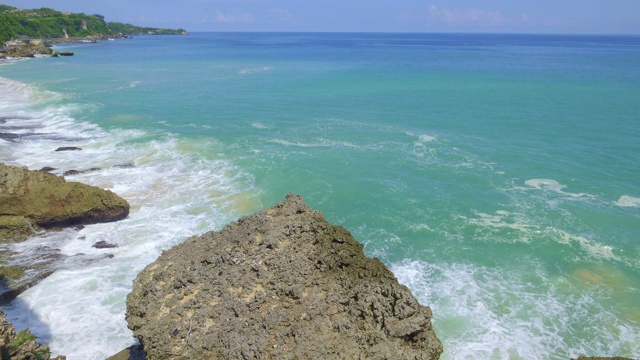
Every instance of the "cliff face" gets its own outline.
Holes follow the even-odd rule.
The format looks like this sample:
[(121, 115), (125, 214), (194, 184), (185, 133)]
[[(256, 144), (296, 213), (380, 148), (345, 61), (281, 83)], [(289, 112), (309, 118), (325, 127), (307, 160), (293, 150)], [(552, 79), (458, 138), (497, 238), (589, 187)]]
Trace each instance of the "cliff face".
[(75, 182), (66, 182), (64, 178), (38, 171), (29, 171), (26, 167), (22, 168), (0, 164), (0, 242), (7, 241), (21, 241), (34, 234), (35, 229), (41, 228), (62, 227), (120, 220), (126, 217), (129, 212), (129, 205), (126, 201), (110, 191)]
[(285, 201), (257, 214), (240, 219), (221, 230), (194, 237), (166, 252), (139, 274), (127, 299), (127, 321), (134, 334), (141, 342), (150, 359), (247, 358), (280, 359), (307, 358), (437, 359), (444, 349), (431, 327), (431, 309), (419, 304), (406, 287), (399, 284), (393, 274), (377, 259), (366, 258), (360, 245), (345, 228), (329, 224), (321, 213), (308, 207), (301, 197), (289, 194)]

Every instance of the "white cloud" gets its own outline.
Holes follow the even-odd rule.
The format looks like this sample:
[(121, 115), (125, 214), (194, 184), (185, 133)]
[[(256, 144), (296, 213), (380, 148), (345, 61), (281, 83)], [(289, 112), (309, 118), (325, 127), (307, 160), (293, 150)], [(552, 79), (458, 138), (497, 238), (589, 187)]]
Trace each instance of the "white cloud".
[(293, 16), (289, 10), (284, 9), (274, 8), (275, 9), (271, 9), (268, 11), (270, 15), (281, 21), (293, 22), (294, 17)]
[(454, 25), (470, 25), (493, 26), (497, 26), (509, 24), (511, 22), (503, 16), (500, 11), (490, 11), (474, 8), (467, 9), (462, 11), (458, 10), (452, 10), (443, 8), (439, 8), (432, 4), (429, 8), (429, 16), (430, 18)]
[(249, 23), (253, 22), (253, 15), (249, 13), (245, 13), (241, 15), (235, 16), (227, 14), (221, 11), (217, 11), (215, 16), (211, 19), (205, 19), (204, 22), (227, 23)]

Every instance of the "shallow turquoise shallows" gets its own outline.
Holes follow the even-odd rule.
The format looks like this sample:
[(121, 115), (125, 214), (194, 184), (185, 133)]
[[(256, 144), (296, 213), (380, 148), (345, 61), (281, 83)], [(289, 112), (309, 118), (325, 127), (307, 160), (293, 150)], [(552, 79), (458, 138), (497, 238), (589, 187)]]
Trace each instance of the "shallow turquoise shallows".
[[(0, 66), (0, 132), (21, 133), (15, 141), (0, 140), (0, 161), (32, 168), (55, 167), (54, 173), (99, 168), (66, 178), (111, 189), (131, 202), (132, 214), (124, 221), (46, 235), (10, 248), (35, 257), (44, 243), (66, 255), (58, 270), (4, 309), (18, 326), (28, 326), (55, 351), (72, 359), (102, 359), (134, 343), (124, 317), (126, 296), (137, 273), (166, 249), (197, 233), (218, 229), (233, 220), (282, 201), (288, 191), (302, 195), (310, 206), (323, 212), (330, 222), (347, 227), (365, 247), (366, 255), (380, 258), (423, 304), (433, 307), (435, 331), (446, 347), (442, 359), (566, 359), (581, 355), (640, 356), (640, 37), (594, 36), (421, 34), (196, 33), (188, 36), (148, 36), (89, 44), (64, 45), (73, 57), (31, 59)], [(91, 246), (100, 239), (120, 246), (114, 249), (96, 249)], [(59, 146), (80, 146), (83, 151), (53, 152)]]

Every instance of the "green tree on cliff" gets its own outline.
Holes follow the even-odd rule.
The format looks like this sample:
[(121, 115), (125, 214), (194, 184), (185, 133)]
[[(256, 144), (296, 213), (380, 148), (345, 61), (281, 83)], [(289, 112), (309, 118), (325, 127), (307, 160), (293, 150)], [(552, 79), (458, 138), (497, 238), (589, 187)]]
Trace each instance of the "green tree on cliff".
[(70, 37), (82, 37), (99, 35), (106, 36), (122, 33), (133, 34), (183, 34), (187, 32), (182, 29), (160, 29), (140, 27), (128, 24), (116, 23), (107, 23), (101, 14), (87, 15), (83, 13), (65, 13), (48, 8), (25, 10), (4, 5), (0, 5), (0, 43), (21, 36), (37, 38), (61, 38), (65, 36), (65, 32)]

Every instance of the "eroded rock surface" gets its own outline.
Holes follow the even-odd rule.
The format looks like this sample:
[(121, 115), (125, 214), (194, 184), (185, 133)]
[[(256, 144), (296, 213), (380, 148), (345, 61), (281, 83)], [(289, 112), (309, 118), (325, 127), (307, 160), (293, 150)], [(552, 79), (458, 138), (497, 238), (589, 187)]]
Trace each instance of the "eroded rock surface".
[(140, 340), (149, 359), (240, 359), (244, 358), (273, 359), (438, 359), (443, 349), (432, 328), (430, 308), (419, 304), (406, 287), (399, 284), (388, 268), (377, 259), (365, 258), (362, 247), (345, 228), (329, 224), (321, 213), (308, 207), (301, 197), (289, 194), (285, 201), (255, 215), (244, 217), (221, 230), (194, 237), (166, 252), (139, 274), (127, 299), (127, 321), (135, 336)]
[(129, 212), (129, 204), (113, 192), (88, 185), (75, 182), (66, 182), (64, 178), (40, 171), (31, 171), (24, 167), (17, 167), (0, 164), (0, 241), (20, 241), (33, 234), (39, 228), (64, 227), (82, 224), (115, 221), (125, 218)]
[(8, 322), (5, 314), (0, 309), (0, 352), (2, 360), (23, 360), (27, 359), (58, 360), (64, 360), (66, 356), (51, 357), (49, 347), (45, 345), (38, 344), (34, 335), (27, 329), (17, 333), (12, 324)]

